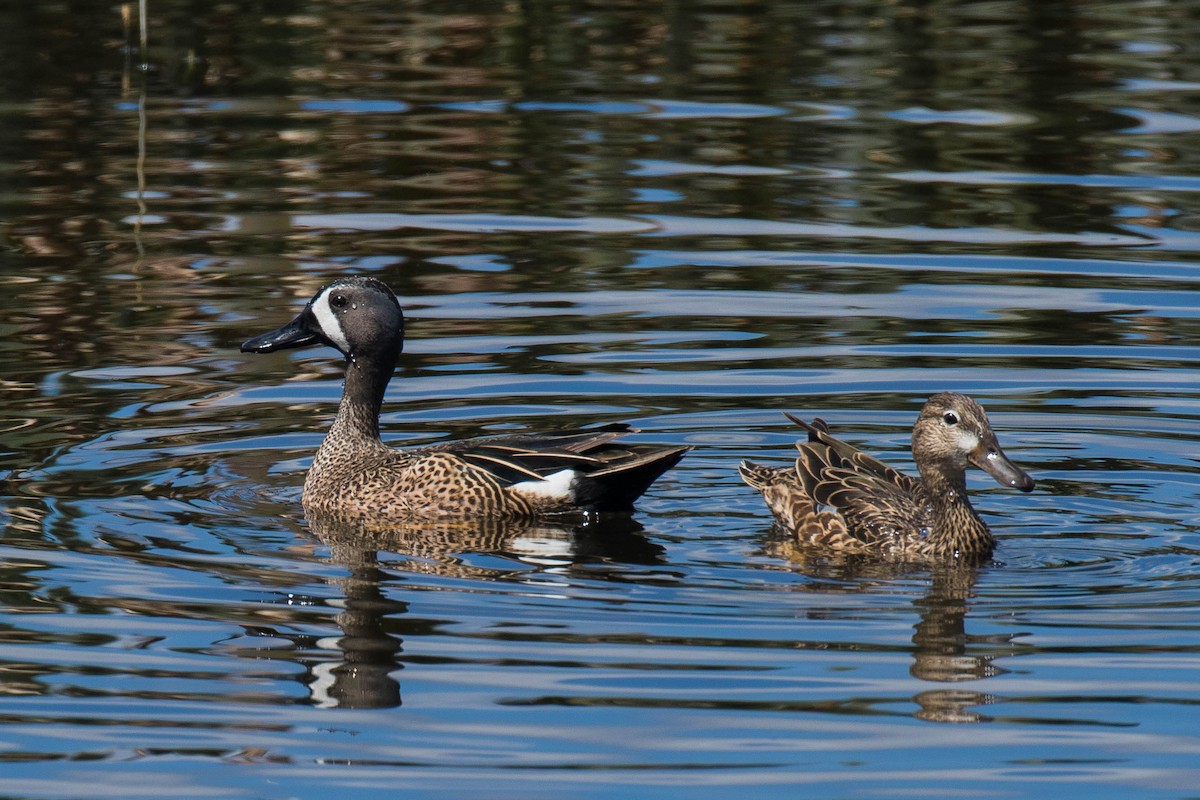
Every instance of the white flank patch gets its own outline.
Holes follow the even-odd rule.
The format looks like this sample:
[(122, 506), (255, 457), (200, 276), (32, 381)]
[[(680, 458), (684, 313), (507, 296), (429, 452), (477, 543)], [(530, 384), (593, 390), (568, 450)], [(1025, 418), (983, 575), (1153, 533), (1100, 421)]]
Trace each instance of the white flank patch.
[(312, 303), (312, 311), (323, 334), (339, 348), (344, 354), (349, 354), (350, 346), (337, 316), (329, 304), (328, 296), (332, 287), (319, 295)]
[(571, 486), (577, 474), (576, 470), (564, 469), (547, 476), (541, 480), (520, 482), (513, 485), (512, 490), (528, 495), (541, 497), (570, 500), (574, 498)]

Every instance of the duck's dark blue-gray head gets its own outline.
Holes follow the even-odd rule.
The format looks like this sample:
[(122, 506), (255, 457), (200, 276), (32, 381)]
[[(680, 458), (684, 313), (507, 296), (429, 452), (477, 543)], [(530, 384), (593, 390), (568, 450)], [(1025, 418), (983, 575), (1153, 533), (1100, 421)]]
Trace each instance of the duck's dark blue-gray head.
[(308, 303), (297, 317), (282, 327), (244, 342), (240, 347), (243, 352), (269, 353), (274, 351), (323, 344), (336, 348), (351, 361), (366, 357), (394, 359), (402, 350), (404, 334), (404, 317), (397, 299), (386, 284), (372, 277), (346, 277), (332, 282), (321, 289)]

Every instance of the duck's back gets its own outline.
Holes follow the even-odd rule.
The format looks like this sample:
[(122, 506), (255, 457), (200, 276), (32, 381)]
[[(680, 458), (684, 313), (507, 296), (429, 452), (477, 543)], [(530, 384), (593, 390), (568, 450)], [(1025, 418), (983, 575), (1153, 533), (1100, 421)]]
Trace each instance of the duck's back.
[(453, 441), (411, 450), (396, 450), (367, 442), (358, 448), (337, 442), (322, 444), (305, 483), (304, 506), (321, 512), (401, 519), (487, 516), (505, 518), (521, 518), (572, 511), (626, 511), (657, 478), (686, 454), (687, 447), (626, 444), (612, 441), (632, 429), (624, 425), (612, 425), (583, 431), (491, 437)]
[(808, 431), (808, 440), (797, 444), (798, 458), (791, 469), (771, 468), (744, 461), (739, 471), (746, 482), (761, 491), (769, 509), (781, 525), (794, 532), (800, 542), (849, 553), (860, 552), (897, 554), (923, 549), (929, 532), (931, 509), (922, 483), (830, 434), (828, 426), (820, 418), (808, 423), (788, 413), (788, 417)]

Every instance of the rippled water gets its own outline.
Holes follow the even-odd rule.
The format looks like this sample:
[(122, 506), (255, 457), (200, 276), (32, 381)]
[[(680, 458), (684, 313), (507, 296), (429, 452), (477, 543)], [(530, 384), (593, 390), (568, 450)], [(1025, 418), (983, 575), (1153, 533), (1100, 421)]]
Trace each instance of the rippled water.
[[(10, 15), (0, 76), (2, 219), (0, 514), (0, 794), (3, 798), (420, 796), (777, 797), (1195, 797), (1200, 780), (1200, 552), (1198, 224), (1200, 94), (1195, 3), (696, 3), (651, 10), (632, 4), (292, 2), (240, 6), (150, 2), (149, 49), (137, 48), (136, 8), (36, 4)], [(341, 368), (330, 350), (248, 357), (238, 342), (282, 323), (331, 275), (373, 273), (394, 286), (409, 314), (409, 340), (382, 418), (387, 439), (405, 446), (482, 433), (630, 421), (642, 440), (693, 445), (694, 452), (650, 490), (631, 519), (396, 530), (366, 539), (306, 524), (298, 505), (301, 477), (339, 399)], [(970, 489), (1001, 543), (993, 561), (977, 569), (813, 560), (792, 549), (735, 471), (740, 458), (785, 464), (798, 434), (781, 411), (826, 418), (844, 437), (907, 469), (910, 426), (924, 397), (950, 388), (983, 401), (1009, 455), (1039, 479), (1036, 492), (1022, 496), (973, 474)]]

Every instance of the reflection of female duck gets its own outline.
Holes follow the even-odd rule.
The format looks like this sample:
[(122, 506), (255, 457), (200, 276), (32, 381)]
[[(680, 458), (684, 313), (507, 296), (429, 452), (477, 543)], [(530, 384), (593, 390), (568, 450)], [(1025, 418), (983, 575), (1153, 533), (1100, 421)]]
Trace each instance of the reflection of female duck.
[(613, 441), (631, 429), (623, 425), (546, 434), (514, 435), (452, 442), (408, 450), (396, 450), (380, 442), (378, 420), (384, 393), (403, 345), (404, 318), (396, 298), (385, 284), (371, 277), (342, 278), (323, 288), (291, 323), (243, 343), (243, 352), (268, 352), (320, 343), (336, 347), (347, 359), (346, 379), (339, 411), (308, 472), (302, 498), (306, 510), (393, 519), (474, 516), (521, 518), (581, 509), (600, 511), (627, 510), (655, 480), (680, 459), (689, 448), (642, 444), (623, 445)]
[(965, 469), (971, 464), (986, 471), (1001, 484), (1029, 492), (1035, 481), (1006, 457), (993, 433), (983, 408), (968, 396), (955, 393), (940, 393), (927, 400), (914, 426), (912, 452), (920, 474), (919, 480), (904, 474), (831, 435), (825, 422), (816, 419), (812, 424), (787, 416), (808, 431), (808, 440), (797, 445), (800, 455), (793, 468), (770, 468), (744, 460), (739, 468), (744, 481), (760, 491), (777, 520), (803, 543), (849, 553), (874, 553), (902, 558), (987, 557), (996, 544), (989, 530), (970, 504), (966, 492)]
[[(966, 632), (970, 601), (979, 571), (976, 564), (949, 560), (924, 566), (862, 554), (818, 550), (801, 544), (780, 528), (772, 529), (764, 551), (810, 579), (803, 585), (817, 594), (894, 594), (897, 585), (911, 585), (914, 579), (929, 577), (929, 587), (912, 602), (918, 618), (912, 636), (910, 674), (930, 686), (913, 694), (914, 717), (935, 722), (980, 722), (988, 718), (975, 708), (993, 703), (996, 698), (977, 689), (977, 681), (1006, 673), (1004, 668), (993, 662), (1001, 655), (1019, 655), (1013, 639), (1023, 634), (974, 635)], [(871, 643), (856, 641), (852, 643), (816, 641), (804, 645), (812, 649), (828, 650), (840, 648), (859, 653), (872, 651)], [(895, 646), (889, 642), (877, 645), (882, 652), (892, 653)], [(827, 613), (809, 608), (809, 613)]]
[[(967, 605), (977, 577), (977, 569), (967, 564), (947, 563), (935, 567), (925, 596), (914, 601), (920, 617), (913, 634), (913, 662), (909, 670), (913, 677), (938, 684), (956, 683), (993, 677), (1006, 671), (993, 663), (995, 655), (990, 652), (977, 653), (972, 645), (979, 638), (966, 632)], [(943, 722), (978, 722), (986, 718), (972, 707), (989, 704), (992, 696), (970, 688), (938, 687), (917, 693), (912, 700), (920, 707), (915, 716), (925, 720)], [(987, 651), (1008, 643), (1012, 636), (993, 637)]]

